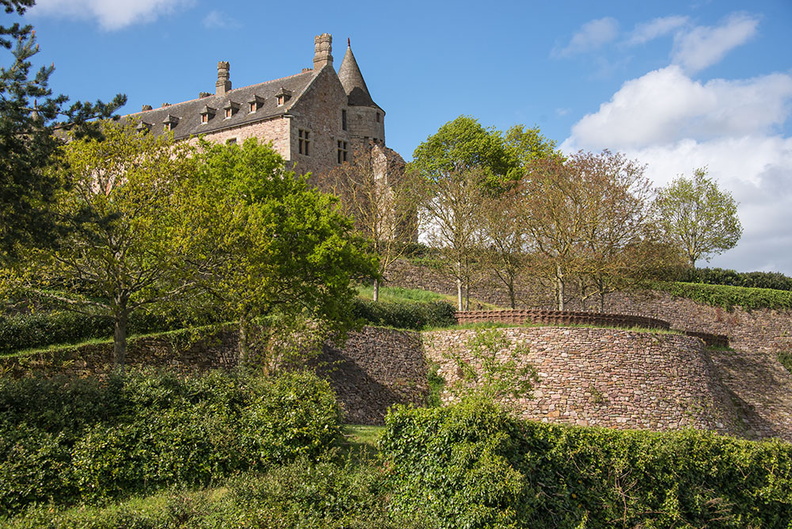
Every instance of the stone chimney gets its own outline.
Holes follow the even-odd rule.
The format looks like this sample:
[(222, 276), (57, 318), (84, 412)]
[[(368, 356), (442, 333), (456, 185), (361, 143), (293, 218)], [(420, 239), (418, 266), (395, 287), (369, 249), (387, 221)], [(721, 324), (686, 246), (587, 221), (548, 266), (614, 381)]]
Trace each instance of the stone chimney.
[(217, 64), (218, 75), (216, 85), (216, 95), (223, 95), (230, 91), (232, 86), (230, 79), (230, 66), (229, 62), (222, 61)]
[(314, 63), (314, 70), (319, 70), (325, 66), (333, 64), (333, 58), (331, 54), (332, 50), (332, 35), (325, 33), (315, 37), (315, 53), (313, 61)]

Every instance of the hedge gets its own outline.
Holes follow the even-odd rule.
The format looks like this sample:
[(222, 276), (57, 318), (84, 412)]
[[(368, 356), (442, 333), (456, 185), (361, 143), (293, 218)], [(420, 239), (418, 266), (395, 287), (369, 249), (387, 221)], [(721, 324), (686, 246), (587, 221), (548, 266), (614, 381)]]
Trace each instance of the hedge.
[(12, 514), (33, 503), (50, 502), (65, 504), (77, 501), (95, 501), (135, 493), (143, 493), (166, 486), (197, 486), (243, 471), (257, 471), (301, 457), (317, 458), (340, 439), (340, 415), (336, 399), (328, 383), (306, 373), (292, 373), (273, 378), (255, 378), (217, 372), (185, 379), (169, 373), (132, 373), (103, 381), (95, 379), (0, 379), (0, 489), (0, 515)]
[(700, 284), (676, 282), (672, 283), (657, 282), (651, 286), (657, 290), (664, 290), (675, 296), (691, 299), (697, 302), (730, 310), (736, 307), (740, 307), (747, 311), (765, 308), (777, 310), (787, 310), (792, 309), (792, 292), (779, 290), (718, 285)]
[(779, 272), (761, 272), (761, 271), (742, 273), (727, 269), (715, 268), (697, 268), (686, 270), (679, 279), (681, 282), (702, 283), (716, 285), (737, 286), (751, 288), (762, 288), (792, 291), (792, 279)]
[(470, 401), (444, 408), (423, 409), (397, 408), (386, 418), (387, 430), (380, 444), (390, 470), (393, 505), (396, 513), (409, 513), (429, 521), (432, 528), (493, 528), (530, 527), (534, 528), (693, 527), (723, 528), (732, 527), (787, 528), (792, 521), (792, 445), (778, 441), (750, 442), (699, 431), (663, 433), (562, 426), (516, 420), (492, 405)]
[[(73, 344), (92, 339), (104, 339), (112, 337), (114, 332), (114, 319), (109, 316), (93, 316), (72, 312), (60, 312), (56, 311), (12, 316), (0, 315), (0, 355), (12, 353), (20, 350), (59, 344)], [(144, 334), (178, 329), (193, 323), (173, 316), (153, 314), (140, 311), (131, 314), (128, 326), (128, 334)]]
[(421, 330), (428, 327), (444, 327), (451, 326), (456, 323), (454, 306), (444, 301), (434, 301), (426, 303), (416, 302), (374, 302), (370, 300), (356, 299), (352, 307), (353, 315), (357, 318), (373, 325), (394, 327), (401, 329)]

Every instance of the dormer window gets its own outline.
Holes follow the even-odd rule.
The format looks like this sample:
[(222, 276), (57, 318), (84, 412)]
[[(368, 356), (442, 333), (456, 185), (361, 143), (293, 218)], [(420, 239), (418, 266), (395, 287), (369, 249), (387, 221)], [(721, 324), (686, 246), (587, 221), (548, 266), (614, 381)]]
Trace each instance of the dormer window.
[(290, 99), (292, 95), (291, 91), (284, 88), (281, 88), (279, 92), (276, 95), (276, 102), (278, 106), (281, 106)]
[(136, 126), (136, 131), (139, 133), (146, 133), (150, 131), (153, 124), (141, 121)]
[(248, 102), (249, 108), (249, 112), (251, 113), (255, 112), (261, 108), (262, 108), (265, 100), (264, 98), (257, 95), (254, 95), (252, 99)]
[(163, 126), (165, 131), (172, 131), (178, 125), (179, 119), (178, 117), (169, 114), (163, 121)]
[(203, 110), (200, 113), (201, 121), (202, 125), (208, 123), (216, 114), (216, 109), (208, 106), (204, 106)]
[(224, 110), (225, 118), (229, 118), (236, 114), (241, 106), (237, 103), (232, 101), (228, 101), (224, 106)]

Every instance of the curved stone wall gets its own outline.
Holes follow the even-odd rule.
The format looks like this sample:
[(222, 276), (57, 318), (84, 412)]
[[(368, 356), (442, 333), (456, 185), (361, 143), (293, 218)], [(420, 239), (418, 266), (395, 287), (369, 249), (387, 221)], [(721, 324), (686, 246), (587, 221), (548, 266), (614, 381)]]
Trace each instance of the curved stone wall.
[[(531, 399), (520, 399), (512, 403), (524, 418), (549, 422), (628, 429), (668, 430), (689, 427), (739, 435), (745, 434), (730, 399), (713, 374), (712, 364), (701, 341), (687, 336), (609, 329), (541, 327), (501, 329), (510, 342), (522, 344), (530, 351), (523, 359), (537, 370), (540, 378)], [(476, 331), (470, 330), (450, 330), (424, 333), (425, 354), (429, 360), (440, 365), (440, 373), (447, 381), (457, 378), (456, 366), (447, 353), (453, 351), (464, 356), (467, 343)]]

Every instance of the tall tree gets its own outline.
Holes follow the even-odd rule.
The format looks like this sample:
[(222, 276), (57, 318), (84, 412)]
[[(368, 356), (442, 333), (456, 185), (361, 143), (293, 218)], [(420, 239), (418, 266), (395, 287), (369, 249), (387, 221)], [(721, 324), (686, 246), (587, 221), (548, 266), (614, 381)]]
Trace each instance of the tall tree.
[(691, 268), (695, 268), (696, 261), (702, 258), (706, 260), (736, 246), (742, 234), (742, 227), (737, 214), (737, 203), (730, 193), (721, 190), (713, 180), (707, 177), (707, 168), (697, 168), (691, 178), (680, 176), (672, 181), (669, 185), (659, 190), (654, 206), (656, 220), (670, 242), (678, 246), (686, 254)]
[(103, 139), (90, 138), (74, 139), (61, 148), (65, 163), (56, 174), (70, 182), (69, 190), (58, 192), (53, 209), (66, 228), (57, 247), (31, 251), (25, 279), (27, 285), (40, 295), (62, 304), (67, 310), (112, 316), (115, 323), (115, 365), (123, 369), (126, 357), (127, 325), (130, 314), (141, 307), (170, 300), (190, 286), (183, 274), (183, 256), (188, 253), (188, 240), (178, 237), (175, 193), (180, 183), (193, 169), (187, 143), (176, 144), (166, 135), (145, 134), (137, 131), (132, 121), (124, 125), (106, 121), (101, 128)]
[(415, 149), (411, 168), (420, 176), (423, 192), (423, 203), (421, 210), (423, 229), (430, 241), (439, 246), (457, 283), (458, 309), (463, 310), (469, 296), (467, 288), (471, 275), (470, 263), (476, 246), (477, 224), (475, 218), (475, 211), (484, 193), (497, 192), (509, 187), (518, 176), (518, 164), (514, 155), (507, 149), (499, 131), (484, 128), (473, 118), (461, 116), (444, 125)]
[[(87, 122), (92, 119), (108, 117), (125, 102), (125, 96), (118, 95), (111, 103), (76, 103), (67, 107), (68, 97), (61, 95), (53, 96), (48, 84), (54, 66), (44, 67), (33, 73), (31, 59), (39, 50), (32, 27), (15, 23), (9, 26), (0, 26), (0, 46), (12, 51), (11, 65), (0, 68), (0, 263), (18, 255), (24, 246), (49, 244), (53, 240), (56, 222), (50, 206), (62, 182), (44, 168), (51, 164), (62, 141), (53, 134), (56, 128), (74, 128), (77, 134), (96, 134), (99, 130)], [(21, 16), (34, 0), (2, 0), (6, 14), (15, 13)]]
[[(599, 300), (599, 311), (604, 310), (604, 295), (625, 283), (644, 263), (628, 259), (626, 250), (639, 244), (647, 234), (651, 190), (648, 178), (644, 175), (645, 167), (636, 161), (627, 159), (624, 155), (606, 150), (597, 154), (581, 151), (571, 156), (567, 163), (578, 185), (583, 211), (580, 245), (582, 282), (584, 286), (590, 283)], [(582, 290), (581, 296), (585, 302), (586, 292)]]
[(580, 245), (584, 237), (586, 206), (582, 188), (572, 167), (559, 157), (535, 159), (523, 183), (524, 206), (526, 210), (526, 228), (532, 248), (541, 258), (533, 261), (537, 265), (533, 272), (553, 279), (557, 310), (564, 310), (567, 299), (567, 284), (578, 272), (580, 265)]
[(379, 256), (379, 275), (374, 278), (373, 300), (378, 302), (379, 286), (391, 264), (402, 255), (407, 243), (414, 241), (417, 236), (417, 195), (411, 172), (405, 172), (405, 164), (401, 157), (379, 145), (371, 144), (353, 152), (352, 160), (345, 162), (329, 173), (323, 188), (337, 196), (345, 213), (353, 218), (356, 231), (371, 243), (372, 250)]
[(280, 367), (267, 352), (282, 358), (286, 344), (279, 342), (279, 326), (290, 322), (309, 320), (314, 332), (347, 329), (353, 322), (349, 307), (356, 294), (354, 281), (373, 277), (377, 272), (376, 258), (365, 250), (365, 242), (354, 234), (351, 219), (342, 213), (335, 198), (308, 185), (307, 178), (286, 170), (284, 160), (270, 147), (249, 139), (241, 145), (222, 145), (203, 143), (195, 178), (182, 188), (182, 217), (200, 250), (193, 266), (204, 288), (225, 311), (229, 320), (238, 320), (240, 328), (240, 365), (256, 365), (271, 371)]

